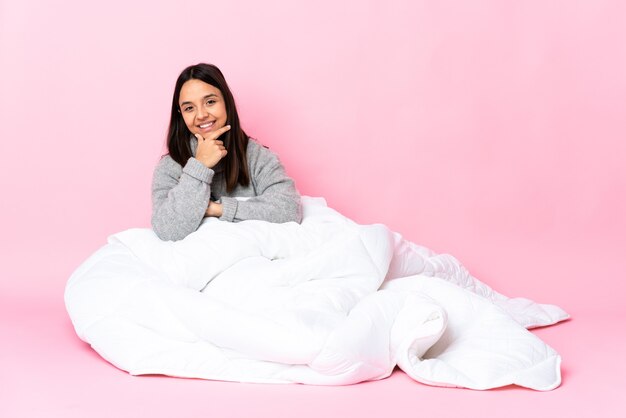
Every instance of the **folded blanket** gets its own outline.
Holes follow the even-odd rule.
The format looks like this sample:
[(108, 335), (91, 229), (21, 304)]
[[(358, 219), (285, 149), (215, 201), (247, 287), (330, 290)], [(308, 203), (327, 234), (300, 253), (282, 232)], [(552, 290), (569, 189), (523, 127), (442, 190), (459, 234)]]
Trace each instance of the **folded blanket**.
[(411, 243), (383, 225), (359, 225), (328, 207), (323, 199), (303, 197), (303, 223), (274, 224), (262, 221), (226, 222), (207, 217), (197, 231), (178, 242), (161, 242), (151, 229), (132, 229), (114, 235), (73, 273), (67, 284), (65, 298), (67, 309), (79, 337), (90, 344), (104, 359), (134, 375), (155, 374), (231, 381), (339, 385), (388, 377), (396, 365), (417, 381), (432, 385), (486, 389), (512, 384), (549, 391), (560, 384), (560, 356), (525, 328), (553, 324), (569, 317), (557, 306), (537, 304), (527, 299), (509, 299), (471, 276), (455, 258)]

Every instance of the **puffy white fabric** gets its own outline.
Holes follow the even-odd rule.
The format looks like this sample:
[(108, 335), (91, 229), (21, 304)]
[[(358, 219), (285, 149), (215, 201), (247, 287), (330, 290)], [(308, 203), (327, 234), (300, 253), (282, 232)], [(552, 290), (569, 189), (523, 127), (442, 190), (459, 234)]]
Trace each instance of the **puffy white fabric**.
[(67, 309), (79, 337), (90, 344), (104, 359), (134, 375), (155, 374), (231, 381), (339, 385), (386, 378), (397, 365), (416, 381), (434, 385), (486, 389), (512, 384), (548, 391), (560, 385), (560, 355), (525, 328), (553, 324), (569, 317), (557, 306), (537, 304), (527, 299), (508, 299), (470, 275), (455, 258), (411, 243), (382, 225), (359, 225), (328, 207), (323, 199), (303, 197), (304, 220), (301, 225), (248, 221), (232, 223), (207, 218), (196, 232), (179, 242), (163, 242), (149, 229), (132, 229), (114, 235), (75, 271), (67, 283), (65, 297)]

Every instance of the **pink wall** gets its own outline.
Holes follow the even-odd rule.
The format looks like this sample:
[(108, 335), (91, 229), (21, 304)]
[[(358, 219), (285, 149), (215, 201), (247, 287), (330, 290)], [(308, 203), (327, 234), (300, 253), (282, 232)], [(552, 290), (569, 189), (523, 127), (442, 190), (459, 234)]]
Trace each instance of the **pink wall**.
[(162, 150), (173, 83), (184, 66), (202, 61), (220, 65), (234, 90), (246, 130), (279, 153), (302, 193), (325, 196), (332, 206), (362, 223), (382, 222), (420, 244), (458, 256), (476, 275), (507, 294), (522, 295), (563, 305), (567, 309), (620, 308), (626, 245), (626, 144), (626, 8), (622, 1), (345, 1), (289, 2), (283, 1), (173, 2), (135, 1), (103, 2), (65, 1), (3, 0), (0, 4), (0, 109), (2, 224), (0, 293), (28, 292), (43, 297), (61, 297), (68, 274), (112, 233), (128, 228), (149, 226), (151, 174)]

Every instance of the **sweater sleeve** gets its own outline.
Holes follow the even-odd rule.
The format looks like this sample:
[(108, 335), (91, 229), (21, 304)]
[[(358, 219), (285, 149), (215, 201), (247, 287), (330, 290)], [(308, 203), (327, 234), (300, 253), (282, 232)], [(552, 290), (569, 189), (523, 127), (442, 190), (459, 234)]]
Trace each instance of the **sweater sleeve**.
[(278, 158), (274, 153), (258, 144), (255, 154), (248, 157), (253, 159), (249, 162), (252, 186), (254, 187), (256, 196), (244, 201), (240, 201), (234, 198), (225, 196), (221, 198), (223, 213), (220, 219), (235, 222), (246, 220), (263, 220), (276, 223), (295, 222), (300, 223), (302, 219), (301, 199), (294, 182), (286, 173)]
[(175, 241), (183, 239), (199, 227), (209, 203), (211, 191), (211, 184), (214, 172), (192, 157), (187, 162), (183, 168), (168, 156), (164, 156), (155, 169), (152, 185), (152, 227), (159, 239)]

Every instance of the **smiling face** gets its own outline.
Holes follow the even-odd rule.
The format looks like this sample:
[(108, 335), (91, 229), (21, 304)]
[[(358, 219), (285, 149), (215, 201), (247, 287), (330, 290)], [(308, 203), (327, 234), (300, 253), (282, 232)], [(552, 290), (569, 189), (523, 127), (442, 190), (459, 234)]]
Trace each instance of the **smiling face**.
[(227, 119), (226, 106), (222, 94), (219, 89), (207, 83), (197, 79), (192, 79), (185, 82), (180, 91), (179, 104), (179, 108), (188, 129), (194, 134), (199, 134), (205, 138), (211, 132), (223, 127), (226, 123)]

